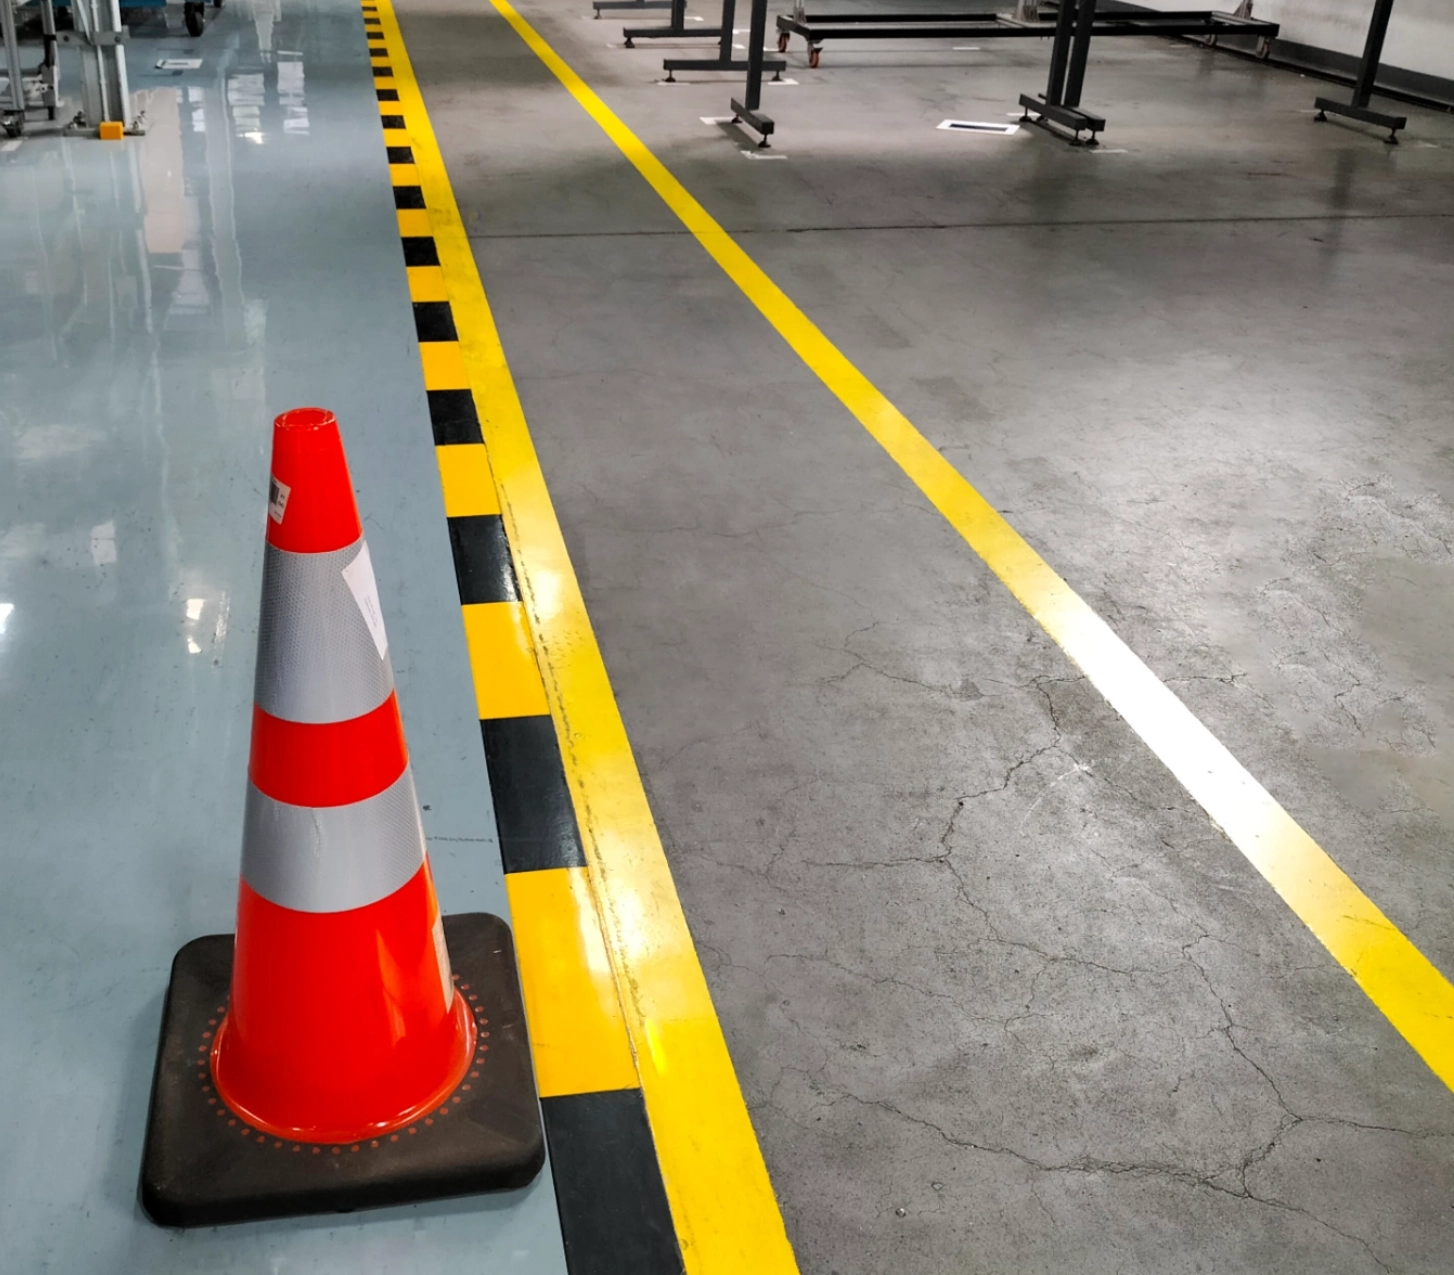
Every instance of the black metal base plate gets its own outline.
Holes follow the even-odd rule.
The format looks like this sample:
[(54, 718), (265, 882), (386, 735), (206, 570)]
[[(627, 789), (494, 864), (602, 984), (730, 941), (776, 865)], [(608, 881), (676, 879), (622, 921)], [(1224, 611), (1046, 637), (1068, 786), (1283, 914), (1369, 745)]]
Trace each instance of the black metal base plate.
[[(1073, 145), (1098, 146), (1097, 134), (1105, 128), (1105, 118), (1078, 109), (1057, 104), (1048, 103), (1041, 97), (1022, 94), (1019, 100), (1024, 112), (1023, 118), (1039, 116), (1033, 121), (1055, 133), (1059, 131), (1049, 127), (1052, 123), (1072, 132), (1074, 136), (1066, 139)], [(1083, 141), (1080, 136), (1081, 132), (1089, 132), (1089, 137)]]
[(506, 922), (488, 913), (447, 916), (443, 922), (456, 983), (475, 1011), (479, 1037), (475, 1059), (463, 1083), (443, 1105), (395, 1134), (344, 1145), (298, 1143), (258, 1132), (228, 1110), (215, 1093), (206, 1059), (229, 992), (233, 947), (232, 935), (209, 936), (190, 941), (174, 958), (151, 1097), (140, 1189), (142, 1206), (157, 1223), (172, 1226), (200, 1226), (309, 1213), (336, 1212), (526, 1186), (544, 1163), (544, 1143), (512, 940)]
[(1315, 101), (1315, 109), (1321, 113), (1330, 113), (1387, 129), (1394, 133), (1407, 126), (1407, 117), (1390, 115), (1353, 104), (1336, 101), (1319, 96)]
[(734, 113), (734, 122), (744, 123), (759, 134), (762, 140), (759, 144), (760, 149), (769, 146), (768, 139), (775, 130), (775, 122), (769, 117), (757, 110), (749, 109), (737, 100), (732, 98), (730, 105)]
[[(723, 61), (720, 57), (713, 59), (664, 59), (662, 68), (668, 72), (683, 71), (748, 71), (752, 65), (748, 60), (738, 59)], [(774, 78), (786, 69), (786, 61), (781, 59), (764, 59), (761, 65), (764, 71), (774, 72)]]

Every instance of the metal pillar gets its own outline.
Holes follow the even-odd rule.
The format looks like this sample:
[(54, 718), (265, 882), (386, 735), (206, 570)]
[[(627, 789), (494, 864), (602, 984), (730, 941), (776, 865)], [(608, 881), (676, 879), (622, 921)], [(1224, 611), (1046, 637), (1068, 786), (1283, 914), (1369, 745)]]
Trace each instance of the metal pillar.
[(1038, 96), (1021, 94), (1022, 122), (1035, 122), (1044, 126), (1052, 122), (1072, 131), (1072, 144), (1094, 146), (1098, 144), (1097, 134), (1105, 128), (1104, 118), (1079, 109), (1089, 52), (1095, 26), (1097, 0), (1060, 0), (1054, 32), (1049, 76), (1045, 93)]
[(1327, 112), (1390, 129), (1385, 141), (1390, 144), (1398, 144), (1397, 132), (1408, 124), (1406, 117), (1394, 116), (1369, 109), (1369, 101), (1375, 89), (1375, 83), (1394, 0), (1375, 0), (1373, 11), (1351, 103), (1340, 103), (1321, 97), (1315, 99), (1317, 121), (1326, 121)]
[(104, 122), (120, 122), (128, 132), (134, 127), (125, 60), (126, 31), (122, 25), (118, 0), (73, 0), (72, 12), (76, 30), (58, 37), (62, 43), (78, 45), (80, 50), (82, 109), (75, 122), (76, 128), (89, 131)]
[(26, 111), (25, 90), (22, 71), (14, 11), (11, 0), (0, 0), (0, 40), (3, 40), (6, 59), (7, 84), (5, 97), (0, 102), (0, 118), (8, 135), (17, 136), (24, 130)]
[(0, 123), (7, 135), (18, 138), (25, 130), (31, 106), (45, 109), (50, 120), (55, 120), (59, 103), (58, 84), (57, 38), (52, 0), (41, 0), (40, 9), (43, 51), (41, 62), (29, 73), (22, 64), (15, 17), (15, 6), (11, 0), (0, 0), (0, 42), (4, 42), (6, 90), (0, 97)]
[(745, 123), (760, 135), (759, 148), (766, 148), (769, 144), (768, 139), (775, 127), (774, 121), (760, 112), (762, 75), (765, 61), (763, 44), (767, 25), (767, 0), (752, 0), (749, 34), (747, 79), (743, 99), (731, 101), (734, 122)]

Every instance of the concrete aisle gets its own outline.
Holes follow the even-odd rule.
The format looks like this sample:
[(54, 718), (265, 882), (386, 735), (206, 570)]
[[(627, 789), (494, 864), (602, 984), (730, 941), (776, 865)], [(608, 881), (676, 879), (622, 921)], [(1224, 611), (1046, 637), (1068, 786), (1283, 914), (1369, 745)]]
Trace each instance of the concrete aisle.
[[(446, 911), (508, 911), (408, 290), (362, 17), (353, 0), (231, 0), (197, 41), (151, 24), (131, 31), (132, 86), (143, 90), (148, 135), (116, 144), (35, 136), (0, 153), (0, 800), (5, 885), (0, 912), (0, 1270), (28, 1272), (409, 1272), (474, 1269), (560, 1275), (565, 1267), (550, 1168), (521, 1193), (381, 1211), (179, 1232), (152, 1225), (136, 1202), (142, 1144), (162, 1003), (173, 953), (188, 939), (234, 926), (272, 418), (287, 407), (322, 402), (341, 418), (378, 583), (439, 895)], [(153, 69), (163, 56), (202, 60), (178, 76)]]
[[(909, 1272), (1445, 1271), (1454, 1234), (1454, 1104), (1450, 1094), (1164, 768), (733, 286), (524, 44), (484, 0), (403, 0), (399, 14), (802, 1269), (815, 1275)], [(592, 22), (584, 2), (525, 0), (523, 14), (786, 291), (1108, 621), (1441, 969), (1454, 972), (1453, 688), (1447, 659), (1454, 534), (1447, 299), (1454, 274), (1454, 120), (1415, 111), (1403, 147), (1311, 118), (1312, 81), (1178, 44), (1122, 40), (1093, 52), (1086, 101), (1112, 120), (1100, 153), (1076, 152), (1032, 129), (1006, 139), (940, 133), (940, 118), (1000, 119), (1043, 80), (1046, 50), (1007, 41), (980, 52), (829, 47), (817, 72), (794, 51), (789, 84), (764, 90), (780, 128), (769, 163), (717, 123), (737, 82), (715, 75), (659, 86), (661, 48), (619, 49), (620, 20)]]

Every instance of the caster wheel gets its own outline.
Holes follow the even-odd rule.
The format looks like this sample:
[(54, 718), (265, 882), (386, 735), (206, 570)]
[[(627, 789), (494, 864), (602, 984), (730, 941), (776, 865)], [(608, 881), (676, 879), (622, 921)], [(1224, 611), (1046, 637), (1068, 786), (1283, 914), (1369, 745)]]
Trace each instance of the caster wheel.
[(815, 69), (819, 67), (821, 55), (821, 47), (814, 47), (810, 49), (808, 56), (808, 67)]
[(184, 6), (184, 19), (187, 30), (192, 37), (200, 37), (205, 29), (205, 17), (202, 3), (194, 3), (189, 0)]
[(777, 42), (777, 48), (779, 52), (786, 52), (789, 44), (789, 34), (785, 32), (779, 34)]
[(23, 134), (24, 130), (23, 125), (6, 123), (4, 126), (4, 131), (6, 136), (11, 139), (19, 139)]

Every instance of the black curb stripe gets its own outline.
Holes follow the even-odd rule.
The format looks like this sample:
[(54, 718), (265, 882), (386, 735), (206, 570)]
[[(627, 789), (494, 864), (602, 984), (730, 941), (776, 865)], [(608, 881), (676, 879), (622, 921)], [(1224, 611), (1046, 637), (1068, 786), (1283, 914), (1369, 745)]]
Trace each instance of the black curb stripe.
[(389, 65), (374, 65), (371, 67), (374, 78), (392, 78), (393, 74), (393, 68)]
[(428, 397), (431, 420), (436, 446), (474, 443), (483, 443), (482, 431), (472, 393), (468, 390), (428, 390)]
[(413, 302), (414, 314), (418, 339), (422, 342), (458, 342), (458, 336), (449, 303), (445, 301)]
[[(633, 1088), (541, 1099), (568, 1275), (684, 1275), (685, 1270), (641, 1089)], [(587, 867), (553, 720), (541, 715), (480, 721), (504, 872)], [(519, 591), (502, 519), (498, 514), (448, 518), (461, 604), (519, 601)], [(470, 390), (429, 390), (427, 394), (435, 446), (484, 442), (477, 410)], [(449, 303), (413, 303), (419, 340), (458, 340)], [(433, 236), (400, 236), (406, 266), (438, 266), (439, 260)], [(394, 186), (396, 209), (426, 208), (421, 187), (417, 186)], [(414, 162), (410, 147), (387, 147), (390, 164)], [(403, 115), (383, 115), (383, 129), (405, 129)], [(397, 89), (378, 89), (378, 101), (399, 101)], [(375, 77), (392, 74), (391, 67), (374, 67)], [(380, 19), (365, 17), (365, 26), (381, 27)]]
[(440, 266), (435, 239), (431, 236), (406, 236), (401, 238), (406, 267)]
[(461, 604), (469, 604), (519, 601), (520, 596), (502, 519), (499, 514), (452, 517), (448, 522)]
[(549, 715), (488, 719), (480, 722), (495, 810), (503, 865), (506, 873), (569, 867), (586, 867), (574, 810), (564, 772), (553, 721)]
[(630, 1089), (543, 1098), (541, 1103), (555, 1184), (567, 1265), (571, 1275), (682, 1275), (684, 1268), (641, 1091)]

